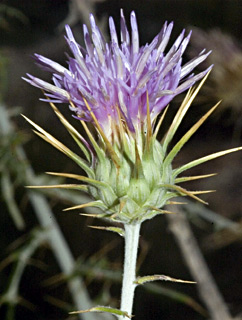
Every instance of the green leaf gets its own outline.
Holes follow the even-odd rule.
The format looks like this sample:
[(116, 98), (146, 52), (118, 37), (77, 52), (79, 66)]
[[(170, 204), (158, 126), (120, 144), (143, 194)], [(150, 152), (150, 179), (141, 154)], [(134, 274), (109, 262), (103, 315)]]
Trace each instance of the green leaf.
[(164, 275), (147, 275), (149, 276), (138, 277), (135, 282), (136, 284), (141, 285), (148, 282), (157, 281), (167, 281), (183, 283), (194, 284), (197, 282), (172, 278), (172, 277)]
[(21, 115), (37, 130), (34, 130), (35, 133), (50, 144), (70, 158), (80, 166), (86, 173), (89, 177), (94, 177), (94, 173), (87, 162), (83, 159), (73, 152), (62, 143), (55, 138), (35, 123), (26, 117), (27, 116)]
[(180, 177), (175, 179), (175, 184), (185, 182), (201, 179), (208, 178), (216, 175), (218, 173), (213, 173), (211, 174), (202, 175), (194, 176)]
[(88, 192), (88, 187), (86, 185), (70, 184), (60, 184), (58, 185), (48, 185), (32, 186), (27, 186), (27, 188), (38, 189), (69, 189), (80, 190), (86, 192)]
[(187, 132), (176, 144), (169, 153), (166, 158), (164, 162), (164, 166), (171, 163), (175, 157), (184, 145), (198, 129), (211, 114), (217, 107), (218, 106), (220, 102), (218, 102), (215, 106), (208, 111), (205, 115), (190, 128)]
[(74, 179), (85, 182), (93, 186), (102, 189), (100, 188), (104, 188), (111, 189), (111, 187), (106, 183), (102, 181), (97, 180), (87, 177), (75, 174), (64, 173), (52, 172), (46, 172), (47, 174), (56, 176), (69, 178)]
[[(77, 144), (78, 146), (83, 152), (89, 162), (91, 161), (90, 156), (90, 150), (88, 149), (87, 148), (85, 144), (86, 142), (85, 140), (79, 132), (70, 124), (59, 110), (54, 104), (50, 102), (50, 105), (57, 116), (61, 122), (65, 127)], [(92, 155), (93, 157), (93, 154)]]
[(181, 173), (196, 166), (206, 162), (214, 159), (225, 155), (231, 153), (242, 150), (242, 147), (236, 147), (238, 148), (234, 148), (222, 151), (215, 153), (209, 155), (192, 161), (174, 170), (173, 171), (173, 177), (175, 177)]
[(88, 226), (91, 228), (101, 230), (109, 231), (117, 233), (121, 236), (124, 237), (124, 233), (125, 234), (123, 229), (122, 228), (114, 227), (110, 227), (94, 226)]
[(204, 201), (198, 197), (194, 195), (194, 192), (191, 192), (179, 186), (168, 184), (162, 184), (159, 186), (169, 189), (177, 191), (178, 195), (183, 195), (181, 196), (185, 195), (190, 197), (202, 203), (207, 205), (208, 203)]
[(169, 107), (169, 105), (168, 105), (163, 112), (156, 126), (155, 125), (155, 130), (153, 134), (153, 138), (156, 139), (157, 137), (157, 135), (162, 124), (166, 114)]
[(79, 314), (83, 313), (94, 312), (103, 313), (103, 312), (112, 314), (113, 315), (118, 317), (121, 316), (126, 317), (130, 319), (131, 319), (131, 316), (126, 313), (128, 312), (121, 311), (121, 310), (109, 307), (102, 306), (98, 306), (86, 310), (76, 311), (71, 312), (68, 314)]
[(74, 207), (69, 207), (63, 210), (64, 211), (68, 211), (73, 210), (80, 209), (88, 207), (95, 207), (99, 208), (103, 210), (106, 210), (107, 208), (103, 203), (101, 200), (96, 200), (98, 201), (94, 201), (86, 203), (80, 205), (72, 206)]
[(96, 141), (94, 137), (88, 127), (86, 123), (84, 122), (86, 121), (81, 120), (81, 123), (90, 141), (92, 146), (94, 149), (99, 160), (99, 161), (103, 161), (105, 158), (105, 154)]
[(205, 77), (204, 77), (200, 83), (197, 88), (190, 88), (186, 96), (176, 114), (172, 122), (171, 126), (170, 126), (166, 135), (163, 142), (164, 150), (166, 151), (169, 144), (173, 138), (179, 126), (185, 115), (192, 103), (202, 86), (206, 80), (210, 72), (208, 72)]

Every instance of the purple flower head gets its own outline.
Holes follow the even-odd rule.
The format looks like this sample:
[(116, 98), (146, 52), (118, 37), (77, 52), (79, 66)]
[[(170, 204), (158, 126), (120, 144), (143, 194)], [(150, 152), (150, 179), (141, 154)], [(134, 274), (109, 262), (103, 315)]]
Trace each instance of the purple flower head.
[(145, 128), (147, 113), (147, 101), (149, 101), (149, 107), (151, 122), (153, 122), (164, 107), (177, 95), (190, 87), (207, 73), (208, 69), (196, 75), (190, 73), (199, 64), (204, 61), (210, 52), (204, 54), (204, 50), (194, 59), (182, 65), (182, 56), (189, 42), (191, 31), (186, 37), (184, 29), (166, 54), (164, 53), (172, 31), (173, 23), (165, 24), (159, 33), (150, 44), (140, 47), (138, 28), (135, 13), (131, 13), (130, 17), (131, 25), (131, 33), (128, 31), (122, 9), (121, 11), (121, 37), (119, 41), (114, 22), (112, 17), (109, 18), (111, 41), (107, 43), (95, 22), (93, 15), (90, 14), (91, 34), (89, 34), (87, 27), (83, 26), (85, 49), (76, 42), (69, 25), (66, 26), (67, 35), (66, 39), (74, 57), (69, 57), (68, 69), (55, 62), (38, 54), (35, 55), (38, 64), (46, 70), (51, 72), (53, 85), (30, 75), (26, 81), (48, 92), (47, 96), (55, 103), (64, 102), (68, 103), (78, 118), (88, 122), (93, 122), (92, 111), (107, 137), (111, 136), (113, 128), (120, 124), (120, 117), (131, 133)]

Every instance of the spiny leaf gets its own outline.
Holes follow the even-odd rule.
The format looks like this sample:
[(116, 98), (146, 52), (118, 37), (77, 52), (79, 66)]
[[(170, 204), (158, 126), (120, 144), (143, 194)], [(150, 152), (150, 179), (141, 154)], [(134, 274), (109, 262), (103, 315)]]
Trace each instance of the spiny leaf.
[(67, 130), (71, 135), (77, 144), (78, 145), (85, 155), (88, 161), (90, 162), (90, 152), (93, 158), (93, 154), (89, 145), (87, 142), (81, 135), (66, 119), (56, 106), (51, 102), (50, 101), (50, 106), (51, 106), (55, 113), (58, 117)]
[(167, 204), (172, 205), (183, 205), (188, 204), (186, 202), (174, 201), (168, 201)]
[(215, 106), (208, 111), (199, 121), (192, 126), (188, 131), (176, 144), (169, 153), (165, 159), (164, 164), (164, 165), (168, 164), (172, 162), (174, 158), (184, 145), (197, 130), (211, 114), (217, 107), (220, 103), (219, 101)]
[(61, 184), (59, 185), (50, 185), (34, 186), (26, 186), (26, 188), (39, 189), (43, 189), (41, 188), (48, 189), (54, 189), (52, 188), (61, 189), (72, 189), (81, 190), (86, 192), (88, 191), (88, 187), (86, 185), (70, 184)]
[(156, 126), (155, 130), (153, 134), (153, 138), (156, 139), (158, 133), (162, 123), (164, 119), (166, 114), (169, 107), (169, 105), (168, 105), (163, 112), (162, 115), (159, 120), (157, 125)]
[(104, 141), (111, 158), (112, 158), (113, 161), (117, 168), (118, 170), (120, 167), (120, 160), (113, 148), (111, 144), (103, 131), (95, 115), (91, 109), (88, 103), (84, 97), (83, 96), (83, 100), (88, 110), (89, 111), (92, 118), (98, 131), (102, 137)]
[(86, 161), (81, 158), (78, 156), (68, 148), (66, 147), (57, 140), (58, 139), (52, 140), (54, 139), (50, 140), (49, 138), (34, 130), (33, 130), (35, 133), (37, 135), (47, 142), (54, 146), (57, 149), (73, 160), (75, 162), (85, 171), (87, 175), (93, 177), (94, 175), (93, 170), (87, 165)]
[(181, 283), (195, 284), (197, 282), (172, 278), (172, 277), (164, 275), (150, 275), (148, 276), (138, 277), (135, 282), (136, 284), (141, 285), (145, 283), (159, 280), (164, 281), (178, 282)]
[(86, 203), (79, 205), (78, 205), (64, 209), (63, 211), (68, 211), (72, 210), (85, 208), (88, 207), (97, 207), (103, 209), (107, 209), (105, 205), (104, 205), (102, 201), (98, 200), (96, 201), (94, 201)]
[(46, 172), (47, 174), (52, 175), (63, 177), (76, 179), (87, 183), (96, 187), (101, 187), (99, 188), (105, 187), (109, 188), (110, 187), (107, 183), (93, 179), (84, 176), (73, 174), (64, 173)]
[(176, 178), (175, 181), (176, 185), (178, 183), (186, 182), (194, 180), (202, 179), (211, 177), (217, 175), (217, 173), (211, 173), (213, 174), (201, 175), (195, 176), (191, 176)]
[(168, 210), (164, 210), (151, 206), (150, 208), (155, 211), (159, 212), (163, 214), (174, 214), (176, 213)]
[(204, 78), (202, 80), (196, 89), (192, 88), (190, 88), (186, 96), (176, 114), (172, 122), (171, 126), (170, 126), (166, 135), (163, 142), (164, 150), (166, 151), (168, 145), (174, 136), (181, 122), (192, 103), (202, 86), (206, 80), (210, 72), (208, 72)]
[(103, 152), (99, 146), (96, 141), (86, 124), (85, 121), (81, 120), (81, 123), (91, 143), (96, 153), (99, 160), (101, 160), (105, 157), (104, 156)]
[(88, 176), (94, 176), (93, 170), (89, 167), (87, 163), (63, 144), (43, 129), (25, 116), (21, 115), (36, 129), (37, 129), (37, 131), (33, 131), (44, 140), (51, 144), (52, 145), (57, 149), (69, 157), (74, 161), (86, 172)]
[(163, 187), (177, 191), (180, 195), (184, 194), (204, 204), (208, 204), (208, 203), (194, 195), (194, 194), (179, 186), (168, 184), (163, 184), (159, 186)]
[(117, 233), (121, 236), (124, 237), (124, 233), (125, 234), (123, 229), (122, 228), (114, 227), (110, 227), (94, 226), (88, 226), (91, 228), (100, 230), (111, 231)]
[(127, 312), (121, 311), (121, 310), (109, 307), (102, 306), (98, 306), (86, 310), (76, 311), (71, 312), (68, 314), (78, 314), (92, 312), (101, 312), (110, 313), (114, 315), (115, 316), (121, 316), (126, 317), (131, 319), (131, 317)]
[(105, 213), (92, 214), (88, 213), (80, 213), (80, 215), (94, 218), (103, 218), (111, 216)]
[[(50, 174), (59, 176), (63, 176), (80, 180), (87, 183), (92, 186), (96, 187), (98, 189), (102, 190), (102, 194), (107, 197), (108, 197), (109, 205), (113, 204), (117, 199), (117, 197), (112, 188), (108, 183), (101, 181), (89, 178), (84, 176), (74, 175), (71, 174), (53, 173), (52, 172), (48, 174)], [(105, 208), (101, 207), (99, 208), (107, 209), (106, 205)]]
[(216, 190), (200, 190), (196, 191), (188, 191), (191, 193), (195, 195), (196, 194), (206, 194), (216, 192)]
[(83, 176), (75, 174), (66, 173), (58, 172), (46, 172), (46, 174), (56, 176), (70, 178), (78, 180), (81, 180), (82, 181)]
[(241, 150), (242, 150), (242, 147), (236, 147), (238, 148), (234, 148), (218, 152), (214, 153), (209, 155), (192, 161), (174, 170), (173, 171), (173, 177), (175, 177), (181, 173), (196, 166), (206, 162), (214, 159), (225, 155), (231, 153)]

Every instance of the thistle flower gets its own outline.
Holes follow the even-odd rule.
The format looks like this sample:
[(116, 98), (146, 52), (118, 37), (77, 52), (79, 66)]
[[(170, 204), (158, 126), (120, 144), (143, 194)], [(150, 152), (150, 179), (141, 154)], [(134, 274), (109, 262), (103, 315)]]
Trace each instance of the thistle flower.
[(46, 70), (51, 72), (54, 85), (29, 75), (30, 80), (24, 79), (33, 85), (47, 91), (51, 101), (57, 103), (62, 102), (71, 103), (70, 107), (76, 114), (77, 118), (92, 123), (93, 119), (84, 100), (86, 100), (108, 139), (112, 140), (115, 131), (115, 127), (119, 125), (120, 116), (127, 126), (129, 131), (133, 133), (145, 129), (147, 113), (147, 93), (149, 98), (149, 105), (151, 121), (153, 123), (157, 116), (166, 105), (178, 94), (186, 90), (206, 74), (207, 70), (196, 75), (190, 74), (196, 66), (206, 59), (209, 54), (203, 51), (194, 59), (182, 66), (182, 56), (189, 42), (191, 31), (186, 38), (184, 29), (170, 49), (167, 54), (164, 53), (172, 31), (173, 23), (165, 23), (159, 34), (155, 37), (151, 43), (141, 47), (139, 45), (139, 35), (135, 12), (131, 13), (130, 19), (131, 23), (131, 36), (128, 31), (122, 9), (121, 12), (121, 42), (119, 43), (118, 37), (112, 17), (108, 18), (111, 38), (111, 43), (106, 43), (92, 15), (90, 14), (91, 36), (85, 24), (83, 28), (84, 38), (86, 48), (81, 48), (76, 41), (69, 26), (65, 26), (67, 34), (66, 40), (75, 58), (69, 57), (68, 69), (49, 59), (37, 54), (35, 56), (36, 62)]
[(185, 37), (184, 29), (166, 55), (164, 52), (169, 40), (173, 25), (165, 23), (160, 32), (150, 44), (139, 48), (139, 36), (135, 13), (131, 12), (131, 35), (128, 31), (122, 9), (121, 12), (121, 43), (119, 43), (113, 19), (109, 19), (111, 42), (106, 43), (91, 14), (90, 18), (92, 38), (84, 24), (83, 29), (86, 49), (81, 48), (76, 42), (69, 26), (66, 26), (67, 42), (75, 58), (69, 58), (68, 69), (40, 55), (35, 55), (37, 63), (52, 74), (53, 85), (30, 75), (26, 81), (48, 92), (46, 101), (58, 103), (63, 102), (70, 103), (70, 108), (82, 122), (87, 132), (84, 121), (93, 123), (98, 133), (99, 141), (98, 145), (87, 131), (92, 147), (82, 138), (82, 142), (90, 153), (95, 149), (91, 166), (86, 172), (91, 179), (95, 178), (88, 190), (96, 201), (91, 204), (97, 206), (107, 214), (119, 222), (142, 221), (155, 215), (166, 203), (173, 193), (167, 191), (163, 184), (174, 185), (174, 180), (171, 176), (171, 164), (164, 165), (165, 149), (156, 140), (157, 130), (152, 138), (155, 120), (165, 106), (177, 95), (190, 87), (207, 73), (208, 69), (196, 75), (191, 74), (192, 70), (199, 64), (204, 61), (209, 54), (203, 51), (195, 58), (182, 66), (182, 56), (188, 44), (191, 34)]
[[(163, 117), (155, 127), (155, 121), (157, 117), (174, 96), (191, 87), (194, 83), (206, 75), (210, 68), (196, 75), (190, 73), (199, 64), (205, 60), (209, 53), (201, 52), (199, 56), (193, 59), (182, 66), (182, 55), (188, 44), (191, 33), (185, 38), (184, 29), (166, 55), (164, 52), (174, 25), (165, 23), (161, 31), (150, 44), (139, 48), (139, 37), (135, 13), (131, 12), (131, 35), (129, 34), (123, 14), (121, 9), (121, 43), (119, 43), (113, 19), (109, 19), (111, 42), (106, 43), (91, 14), (92, 41), (86, 26), (83, 27), (86, 50), (80, 47), (76, 42), (69, 26), (66, 26), (67, 36), (67, 42), (75, 58), (69, 58), (69, 70), (58, 64), (40, 55), (35, 55), (38, 64), (52, 73), (52, 78), (54, 85), (29, 75), (28, 82), (48, 92), (46, 101), (50, 102), (56, 113), (78, 143), (85, 155), (86, 161), (80, 158), (36, 125), (40, 135), (79, 164), (82, 169), (86, 172), (88, 177), (66, 174), (57, 174), (80, 180), (87, 184), (78, 187), (84, 191), (88, 192), (94, 200), (87, 204), (82, 204), (71, 209), (94, 206), (103, 210), (103, 216), (125, 224), (149, 219), (160, 213), (166, 213), (163, 208), (174, 197), (187, 195), (203, 202), (196, 196), (197, 192), (191, 193), (175, 184), (189, 179), (176, 178), (178, 174), (189, 168), (189, 165), (175, 170), (172, 169), (172, 161), (180, 149), (192, 134), (212, 111), (190, 130), (184, 138), (167, 155), (167, 148), (188, 108), (198, 91), (189, 93), (177, 114), (162, 144), (156, 139)], [(68, 102), (71, 110), (75, 112), (75, 117), (80, 119), (89, 139), (89, 143), (72, 128), (52, 103)], [(92, 123), (97, 131), (98, 143), (88, 129), (86, 122)]]
[[(111, 42), (106, 43), (91, 14), (90, 18), (92, 37), (84, 24), (84, 37), (86, 49), (81, 48), (76, 42), (70, 28), (66, 27), (68, 44), (75, 58), (69, 58), (68, 69), (40, 55), (35, 55), (38, 64), (52, 73), (53, 85), (29, 75), (27, 82), (46, 91), (47, 99), (54, 111), (80, 148), (86, 159), (83, 159), (32, 121), (27, 119), (34, 126), (37, 134), (73, 160), (85, 171), (87, 176), (65, 173), (49, 173), (58, 176), (75, 179), (83, 184), (66, 184), (50, 186), (41, 186), (41, 188), (59, 188), (76, 189), (88, 193), (92, 198), (91, 202), (66, 209), (79, 209), (87, 207), (99, 207), (103, 213), (95, 216), (122, 223), (125, 228), (111, 227), (104, 228), (122, 234), (125, 240), (125, 256), (121, 303), (121, 310), (104, 307), (97, 307), (77, 312), (111, 312), (121, 319), (131, 317), (133, 299), (135, 287), (148, 281), (161, 280), (182, 281), (161, 275), (136, 278), (135, 271), (140, 226), (142, 222), (159, 214), (171, 213), (163, 209), (166, 204), (176, 203), (171, 200), (178, 196), (188, 196), (204, 203), (197, 195), (210, 191), (188, 191), (178, 185), (182, 182), (209, 177), (214, 174), (191, 177), (180, 177), (181, 173), (195, 166), (218, 157), (242, 149), (238, 148), (218, 152), (192, 161), (177, 168), (172, 167), (173, 160), (183, 146), (215, 109), (217, 104), (210, 110), (168, 151), (168, 147), (191, 104), (204, 82), (211, 67), (197, 75), (190, 74), (196, 66), (205, 60), (209, 53), (202, 52), (196, 57), (182, 66), (182, 56), (188, 44), (191, 33), (185, 37), (183, 31), (165, 55), (164, 51), (170, 36), (173, 24), (165, 24), (160, 32), (150, 44), (139, 48), (139, 37), (135, 13), (131, 12), (131, 34), (128, 32), (122, 10), (121, 11), (121, 43), (119, 43), (113, 19), (109, 19)], [(165, 116), (167, 109), (163, 110), (174, 96), (189, 88), (202, 77), (203, 79), (197, 88), (190, 88), (161, 143), (157, 139), (157, 135)], [(88, 138), (87, 140), (71, 126), (53, 103), (68, 102), (76, 118), (80, 120)], [(92, 123), (96, 131), (97, 137), (92, 134), (86, 123)]]

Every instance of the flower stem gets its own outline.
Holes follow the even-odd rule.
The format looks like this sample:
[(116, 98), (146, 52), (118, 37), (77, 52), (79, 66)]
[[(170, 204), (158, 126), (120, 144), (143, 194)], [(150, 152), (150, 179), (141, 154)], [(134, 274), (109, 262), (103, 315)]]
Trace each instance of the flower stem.
[[(139, 241), (140, 223), (135, 224), (125, 224), (125, 250), (124, 261), (123, 280), (122, 284), (121, 305), (121, 310), (127, 312), (130, 317), (133, 305), (134, 293), (136, 285), (134, 282), (136, 279), (136, 264), (138, 248)], [(119, 318), (123, 320), (123, 316)]]

